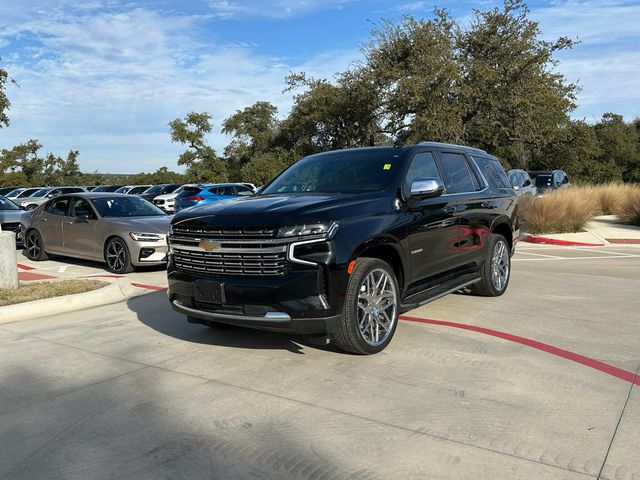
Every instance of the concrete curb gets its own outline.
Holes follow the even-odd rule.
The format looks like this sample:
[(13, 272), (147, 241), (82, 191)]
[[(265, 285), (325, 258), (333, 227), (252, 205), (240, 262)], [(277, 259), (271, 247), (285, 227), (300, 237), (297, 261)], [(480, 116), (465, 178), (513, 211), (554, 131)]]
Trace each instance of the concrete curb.
[(147, 293), (143, 288), (137, 287), (125, 281), (118, 281), (93, 291), (39, 300), (0, 307), (0, 324), (4, 324), (24, 320), (56, 315), (114, 303)]

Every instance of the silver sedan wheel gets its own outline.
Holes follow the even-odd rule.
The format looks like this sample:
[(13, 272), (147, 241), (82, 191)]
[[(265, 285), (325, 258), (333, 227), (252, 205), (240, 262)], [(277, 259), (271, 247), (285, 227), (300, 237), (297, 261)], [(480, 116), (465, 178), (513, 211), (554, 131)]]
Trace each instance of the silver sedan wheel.
[(505, 289), (508, 282), (510, 270), (509, 255), (509, 249), (504, 241), (500, 240), (495, 244), (492, 255), (491, 262), (491, 278), (493, 286), (497, 291), (501, 291)]
[(393, 331), (397, 315), (397, 292), (394, 282), (386, 270), (378, 268), (370, 272), (365, 278), (360, 287), (358, 297), (358, 326), (363, 339), (371, 346), (378, 346), (384, 343)]
[(127, 260), (127, 256), (124, 245), (117, 241), (111, 241), (107, 247), (106, 255), (106, 260), (109, 267), (114, 271), (118, 271), (122, 270), (125, 266)]
[(27, 238), (25, 244), (28, 253), (29, 259), (38, 259), (42, 251), (42, 247), (40, 237), (34, 230), (27, 235)]

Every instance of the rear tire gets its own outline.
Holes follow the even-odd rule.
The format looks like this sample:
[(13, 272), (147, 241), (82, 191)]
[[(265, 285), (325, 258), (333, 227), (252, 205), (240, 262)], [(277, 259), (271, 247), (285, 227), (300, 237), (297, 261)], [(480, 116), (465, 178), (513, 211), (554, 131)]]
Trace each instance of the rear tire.
[(120, 237), (115, 237), (110, 239), (105, 246), (104, 252), (104, 256), (107, 266), (107, 270), (115, 274), (123, 274), (133, 272), (134, 268), (131, 262), (129, 250), (125, 242)]
[(37, 230), (33, 229), (27, 232), (24, 241), (24, 247), (27, 258), (33, 261), (43, 261), (48, 260), (49, 257), (45, 250), (44, 242), (40, 233)]
[(505, 237), (499, 234), (493, 234), (489, 241), (485, 259), (481, 268), (481, 280), (470, 287), (471, 293), (479, 296), (494, 297), (500, 296), (506, 292), (509, 283), (511, 270), (510, 265), (511, 259), (510, 249)]
[(345, 351), (358, 354), (373, 354), (381, 351), (391, 342), (398, 323), (400, 293), (394, 271), (389, 264), (379, 259), (363, 257), (357, 260), (349, 280), (342, 317), (340, 321), (338, 331), (330, 335), (332, 342), (339, 348)]

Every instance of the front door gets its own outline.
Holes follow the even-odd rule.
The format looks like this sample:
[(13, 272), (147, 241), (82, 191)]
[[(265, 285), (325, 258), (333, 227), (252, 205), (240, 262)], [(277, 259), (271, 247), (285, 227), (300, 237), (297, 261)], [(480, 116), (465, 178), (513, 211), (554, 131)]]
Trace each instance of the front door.
[(49, 252), (61, 252), (63, 247), (63, 221), (69, 201), (69, 197), (56, 197), (48, 202), (41, 213), (37, 222), (37, 229), (42, 236), (46, 251)]
[(72, 197), (69, 206), (68, 212), (64, 219), (63, 229), (64, 237), (64, 250), (67, 254), (80, 256), (87, 258), (95, 258), (98, 250), (95, 239), (95, 231), (97, 223), (97, 216), (87, 200), (79, 197)]
[[(407, 204), (409, 245), (409, 263), (411, 283), (419, 289), (441, 276), (451, 269), (452, 261), (457, 252), (455, 241), (459, 234), (459, 229), (456, 223), (456, 196), (442, 195), (434, 198), (426, 198), (413, 201), (410, 198)], [(415, 154), (408, 169), (403, 187), (408, 196), (413, 180), (420, 177), (427, 177), (444, 178), (431, 151), (423, 151)]]

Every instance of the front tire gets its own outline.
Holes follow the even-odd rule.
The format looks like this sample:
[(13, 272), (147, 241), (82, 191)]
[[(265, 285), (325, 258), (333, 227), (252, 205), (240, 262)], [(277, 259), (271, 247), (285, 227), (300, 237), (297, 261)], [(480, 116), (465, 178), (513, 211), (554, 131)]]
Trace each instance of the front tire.
[(48, 255), (45, 250), (44, 242), (40, 233), (36, 230), (31, 230), (27, 232), (26, 237), (24, 241), (24, 247), (26, 251), (26, 255), (30, 260), (35, 261), (44, 261), (48, 259)]
[(494, 297), (501, 296), (506, 290), (509, 284), (511, 269), (511, 259), (510, 248), (504, 236), (497, 234), (493, 234), (489, 242), (484, 262), (481, 268), (481, 280), (470, 287), (471, 293), (481, 296)]
[(339, 348), (348, 352), (359, 354), (373, 354), (382, 351), (390, 342), (395, 332), (398, 323), (400, 294), (395, 273), (389, 264), (377, 258), (359, 258), (356, 263), (350, 277), (347, 289), (343, 314), (337, 332), (331, 335), (332, 342)]
[(131, 262), (129, 250), (125, 242), (121, 239), (117, 237), (114, 237), (107, 242), (104, 252), (104, 256), (107, 266), (107, 270), (116, 274), (123, 274), (132, 272), (134, 268)]

